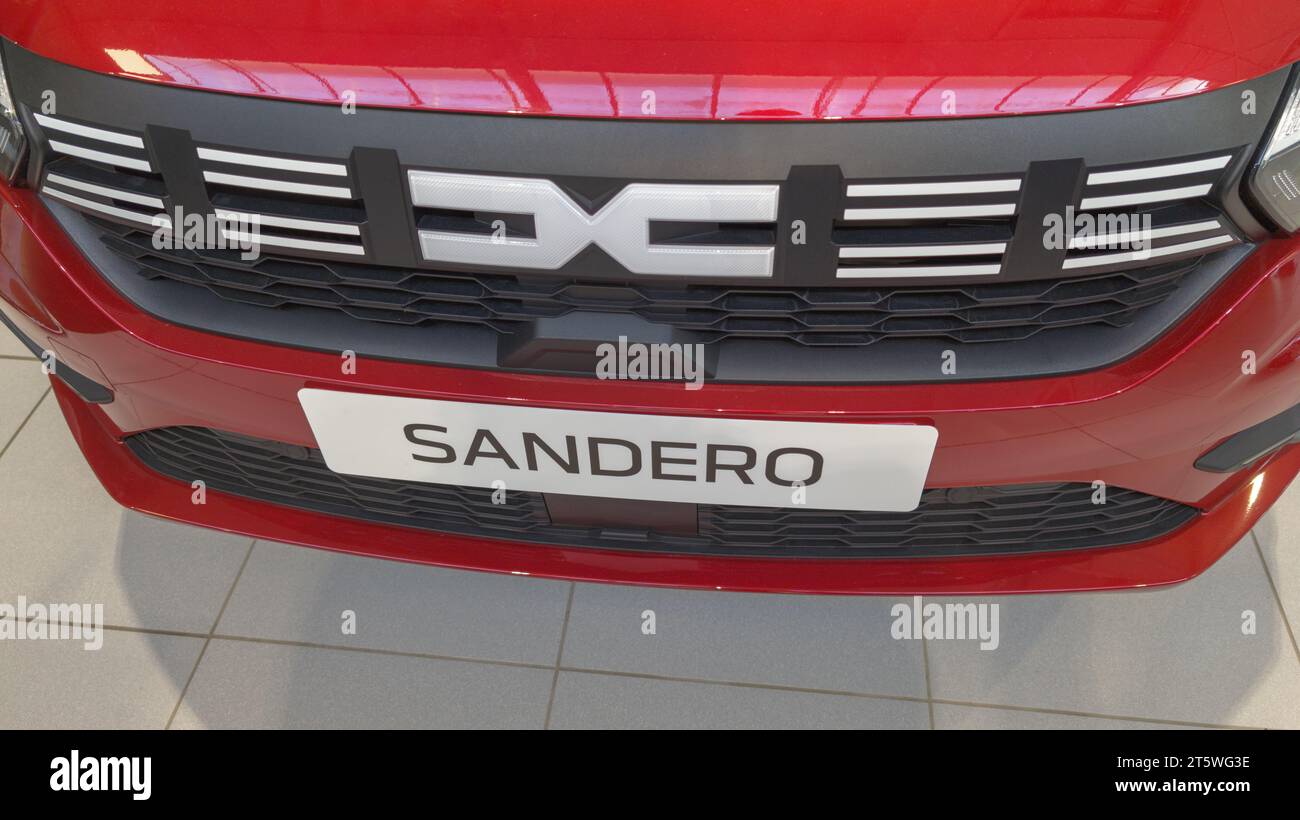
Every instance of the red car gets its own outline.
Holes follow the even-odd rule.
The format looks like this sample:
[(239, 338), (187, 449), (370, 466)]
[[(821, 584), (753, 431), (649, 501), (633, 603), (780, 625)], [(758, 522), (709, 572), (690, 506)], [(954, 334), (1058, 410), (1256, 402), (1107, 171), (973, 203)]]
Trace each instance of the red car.
[(1300, 4), (1276, 0), (1234, 8), (1218, 2), (640, 3), (517, 2), (490, 9), (465, 3), (134, 3), (0, 0), (0, 319), (44, 362), (73, 435), (105, 488), (124, 505), (178, 521), (310, 546), (439, 565), (572, 579), (727, 589), (846, 593), (986, 593), (1121, 588), (1173, 583), (1197, 576), (1244, 535), (1300, 470), (1300, 238)]

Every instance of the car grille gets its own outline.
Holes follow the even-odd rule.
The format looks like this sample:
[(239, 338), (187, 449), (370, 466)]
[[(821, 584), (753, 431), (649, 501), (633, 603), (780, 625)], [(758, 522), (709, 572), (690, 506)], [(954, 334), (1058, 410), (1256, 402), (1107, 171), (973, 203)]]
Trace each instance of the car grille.
[[(1098, 370), (1133, 355), (1173, 328), (1223, 281), (1265, 233), (1242, 200), (1238, 183), (1264, 132), (1267, 118), (1240, 118), (1238, 93), (1228, 88), (1150, 105), (1030, 117), (951, 117), (920, 121), (722, 122), (502, 117), (368, 108), (348, 117), (332, 107), (236, 95), (215, 95), (74, 70), (6, 43), (14, 97), (33, 129), (26, 179), (105, 278), (139, 309), (175, 325), (287, 347), (438, 365), (592, 377), (595, 352), (606, 341), (704, 343), (709, 379), (718, 383), (866, 384), (1030, 378)], [(247, 262), (230, 253), (152, 248), (151, 233), (190, 237), (187, 226), (169, 224), (179, 211), (216, 222), (214, 234), (232, 241), (256, 218), (261, 258)], [(768, 191), (759, 208), (710, 211), (729, 191)], [(1094, 219), (1092, 234), (1047, 238), (1048, 219)], [(1285, 88), (1285, 70), (1254, 83), (1262, 107), (1274, 106)], [(558, 222), (536, 201), (515, 194), (541, 187), (567, 216)], [(671, 197), (620, 211), (632, 191)], [(46, 114), (46, 91), (76, 103)], [(1136, 235), (1151, 239), (1144, 252), (1115, 247)], [(492, 253), (495, 240), (539, 254)], [(471, 179), (487, 193), (465, 198)]]
[[(1024, 175), (961, 179), (847, 181), (832, 236), (837, 257), (834, 287), (787, 287), (645, 283), (531, 274), (478, 273), (372, 264), (365, 236), (375, 230), (350, 164), (321, 158), (277, 156), (183, 141), (178, 150), (195, 152), (201, 184), (218, 217), (230, 220), (257, 217), (262, 254), (251, 262), (228, 250), (156, 249), (152, 236), (157, 225), (171, 226), (163, 205), (169, 192), (141, 136), (39, 114), (38, 121), (52, 135), (42, 191), (97, 218), (109, 248), (138, 265), (141, 275), (205, 288), (223, 299), (274, 311), (314, 308), (337, 311), (362, 321), (409, 327), (449, 322), (479, 324), (501, 333), (518, 333), (529, 323), (582, 311), (621, 313), (692, 334), (688, 340), (710, 343), (734, 339), (777, 339), (809, 346), (861, 347), (888, 338), (927, 338), (969, 343), (1024, 340), (1045, 329), (1093, 325), (1123, 328), (1172, 293), (1200, 253), (1240, 241), (1204, 200), (1233, 156), (1231, 151), (1128, 168), (1103, 168), (1087, 174), (1080, 204), (1085, 210), (1107, 207), (1137, 208), (1153, 218), (1153, 247), (1145, 260), (1075, 241), (1057, 264), (1077, 274), (1015, 281), (925, 285), (920, 278), (998, 275), (1004, 271)], [(416, 226), (464, 236), (485, 233), (495, 214), (461, 214), (415, 209)], [(712, 244), (737, 244), (761, 228), (715, 225), (704, 238)], [(165, 129), (149, 136), (164, 148), (176, 135)], [(239, 222), (225, 222), (227, 238), (240, 239)]]
[(101, 221), (102, 241), (147, 279), (175, 281), (203, 288), (227, 300), (281, 311), (310, 308), (338, 311), (359, 320), (414, 326), (446, 322), (478, 324), (508, 334), (539, 318), (556, 318), (575, 311), (630, 314), (651, 323), (691, 333), (696, 341), (710, 343), (730, 339), (777, 339), (806, 345), (863, 346), (883, 339), (930, 338), (972, 343), (1022, 340), (1047, 329), (1089, 325), (1126, 326), (1173, 293), (1196, 263), (1185, 261), (1104, 274), (1060, 279), (957, 286), (774, 288), (679, 285), (645, 285), (376, 267), (344, 262), (264, 256), (244, 261), (236, 251), (155, 248), (149, 232)]
[(1197, 515), (1193, 507), (1127, 489), (1108, 487), (1104, 503), (1094, 503), (1095, 490), (1090, 484), (1064, 483), (925, 490), (916, 511), (897, 513), (758, 508), (722, 505), (697, 505), (697, 534), (551, 524), (544, 494), (509, 491), (504, 504), (492, 503), (492, 490), (344, 475), (328, 470), (319, 450), (194, 427), (171, 427), (141, 432), (125, 439), (132, 451), (153, 470), (188, 483), (202, 479), (209, 489), (331, 515), (440, 532), (533, 543), (669, 553), (785, 557), (856, 557), (953, 556), (1109, 547), (1144, 541), (1170, 533)]
[[(170, 226), (165, 176), (148, 154), (146, 135), (158, 150), (195, 154), (194, 184), (202, 188), (202, 212), (209, 206), (225, 223), (228, 238), (238, 237), (238, 220), (256, 217), (260, 224), (259, 242), (272, 251), (310, 258), (383, 260), (376, 239), (406, 225), (377, 225), (351, 162), (317, 157), (253, 153), (237, 147), (204, 145), (164, 128), (145, 135), (102, 128), (95, 124), (36, 114), (37, 122), (51, 135), (41, 191), (76, 209), (127, 225)], [(902, 280), (939, 277), (990, 276), (1005, 273), (1026, 178), (1019, 173), (981, 178), (929, 178), (922, 180), (847, 180), (831, 185), (844, 205), (834, 216), (831, 238), (836, 258), (835, 280)], [(1206, 200), (1238, 151), (1227, 147), (1209, 155), (1177, 157), (1135, 166), (1089, 168), (1078, 207), (1083, 212), (1113, 209), (1151, 218), (1151, 248), (1147, 258), (1185, 257), (1239, 242), (1231, 227)], [(490, 233), (495, 223), (506, 224), (506, 237), (532, 236), (530, 221), (508, 213), (448, 211), (417, 206), (412, 213), (421, 241), (434, 236), (466, 238)], [(1071, 243), (1055, 271), (1037, 270), (1033, 277), (1049, 277), (1069, 269), (1111, 270), (1133, 264), (1133, 254), (1106, 250), (1106, 237), (1124, 232), (1113, 226), (1102, 234)], [(684, 223), (667, 244), (745, 245), (759, 236), (772, 242), (773, 224)]]

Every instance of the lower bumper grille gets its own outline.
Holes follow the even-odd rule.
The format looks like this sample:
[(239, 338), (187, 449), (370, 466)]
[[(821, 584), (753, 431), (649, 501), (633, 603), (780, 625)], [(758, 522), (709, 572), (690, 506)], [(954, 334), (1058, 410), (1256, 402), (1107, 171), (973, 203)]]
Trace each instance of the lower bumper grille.
[(755, 508), (719, 505), (698, 505), (696, 534), (552, 525), (543, 494), (510, 491), (504, 504), (492, 504), (492, 490), (342, 475), (328, 470), (319, 450), (194, 427), (158, 428), (128, 437), (125, 442), (142, 461), (157, 472), (187, 482), (203, 480), (209, 489), (320, 513), (444, 533), (556, 545), (685, 554), (809, 558), (957, 556), (1108, 547), (1147, 541), (1174, 531), (1197, 515), (1193, 507), (1131, 490), (1109, 487), (1104, 504), (1093, 504), (1094, 488), (1083, 482), (926, 490), (916, 511), (897, 513)]

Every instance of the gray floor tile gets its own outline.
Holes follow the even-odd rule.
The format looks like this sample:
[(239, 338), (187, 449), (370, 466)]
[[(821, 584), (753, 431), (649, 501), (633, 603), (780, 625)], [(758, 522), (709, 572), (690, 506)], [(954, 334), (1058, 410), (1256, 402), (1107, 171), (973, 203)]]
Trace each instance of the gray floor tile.
[[(23, 362), (0, 359), (0, 449), (4, 448), (49, 388), (49, 380), (36, 362)], [(8, 331), (0, 324), (0, 334)], [(55, 402), (51, 395), (49, 403)]]
[[(457, 571), (346, 555), (268, 542), (258, 542), (217, 629), (222, 634), (553, 665), (558, 651), (569, 584), (539, 579)], [(343, 635), (342, 614), (346, 609), (355, 613), (356, 635)]]
[(982, 707), (976, 707), (942, 704), (936, 703), (934, 707), (935, 729), (1073, 729), (1096, 730), (1170, 729), (1193, 728), (1172, 724), (1120, 719)]
[(1293, 632), (1300, 636), (1300, 482), (1295, 482), (1290, 487), (1257, 525), (1254, 531), (1261, 551)]
[(0, 728), (66, 728), (85, 729), (118, 728), (163, 728), (180, 694), (201, 648), (202, 639), (106, 630), (99, 650), (86, 650), (80, 642), (65, 640), (0, 640)]
[(31, 357), (35, 362), (35, 358), (23, 343), (19, 341), (16, 335), (5, 326), (0, 323), (0, 356), (12, 356)]
[[(1207, 723), (1277, 727), (1300, 727), (1300, 670), (1258, 556), (1247, 538), (1204, 575), (1185, 584), (1160, 589), (1096, 594), (1013, 596), (987, 600), (1001, 603), (1001, 647), (987, 652), (966, 641), (929, 641), (928, 648), (934, 698)], [(1255, 612), (1257, 635), (1242, 635), (1243, 611)]]
[(428, 659), (363, 652), (214, 639), (209, 645), (172, 727), (177, 728), (542, 728), (553, 675), (552, 670)]
[(558, 681), (550, 726), (559, 729), (661, 728), (666, 729), (745, 728), (838, 728), (925, 729), (929, 724), (927, 704), (920, 702), (788, 691), (718, 684), (670, 681), (586, 673), (562, 672)]
[(250, 544), (248, 539), (160, 520), (122, 509), (102, 490), (74, 443), (53, 397), (46, 399), (0, 462), (0, 597), (12, 602), (19, 594), (36, 601), (103, 603), (108, 624), (206, 633), (211, 627)]
[[(575, 594), (564, 650), (564, 666), (680, 677), (771, 684), (887, 695), (925, 696), (923, 659), (919, 642), (894, 640), (890, 635), (889, 598), (762, 595), (579, 584)], [(642, 634), (642, 612), (654, 610), (656, 635)]]

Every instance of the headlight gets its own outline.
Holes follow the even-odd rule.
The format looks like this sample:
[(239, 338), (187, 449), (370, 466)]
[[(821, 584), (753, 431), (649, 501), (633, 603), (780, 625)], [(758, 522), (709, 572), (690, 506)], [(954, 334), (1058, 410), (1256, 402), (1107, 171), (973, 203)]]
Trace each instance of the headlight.
[(1300, 230), (1300, 71), (1294, 74), (1284, 104), (1249, 183), (1250, 190), (1257, 202), (1282, 229), (1289, 232)]
[(9, 88), (2, 55), (0, 55), (0, 177), (7, 181), (13, 180), (22, 163), (26, 140)]

